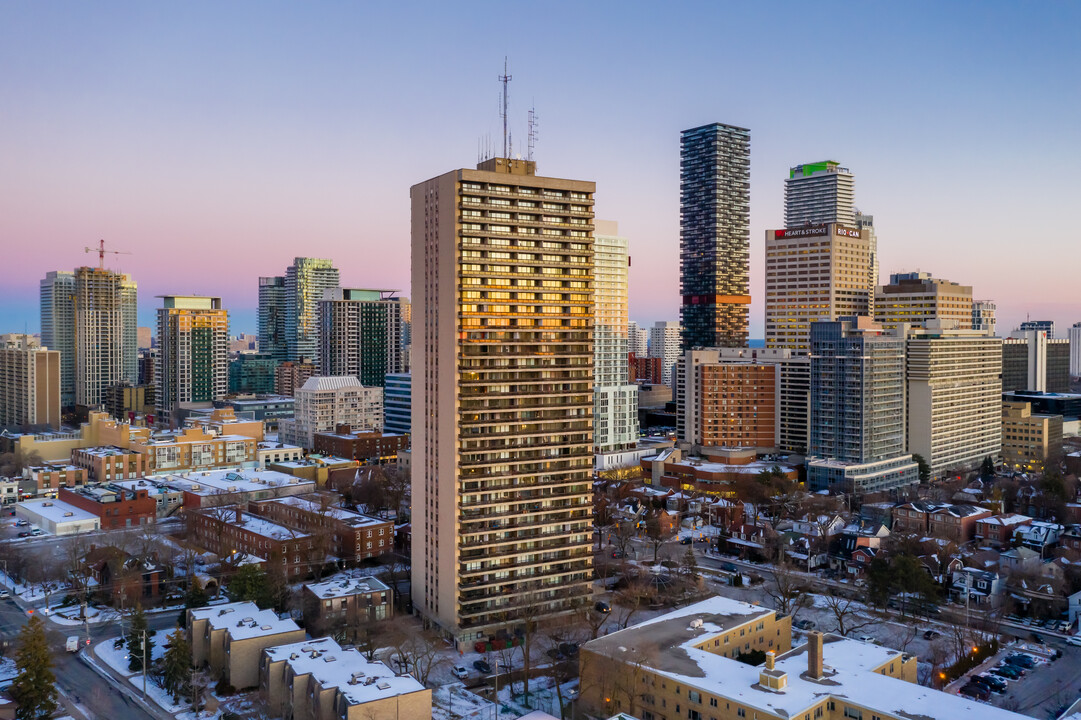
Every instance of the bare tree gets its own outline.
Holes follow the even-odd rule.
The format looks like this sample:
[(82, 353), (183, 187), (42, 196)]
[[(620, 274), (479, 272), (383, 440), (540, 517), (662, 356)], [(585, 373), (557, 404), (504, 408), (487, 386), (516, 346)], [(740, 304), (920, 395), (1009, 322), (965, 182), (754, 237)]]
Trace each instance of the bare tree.
[(627, 578), (627, 585), (616, 593), (613, 598), (613, 603), (617, 609), (617, 626), (621, 629), (628, 627), (634, 614), (641, 609), (643, 605), (647, 605), (657, 600), (656, 588), (637, 576)]
[(440, 652), (443, 642), (429, 631), (418, 630), (404, 618), (396, 618), (388, 629), (388, 640), (396, 657), (407, 667), (415, 679), (426, 685), (432, 671), (447, 662)]
[(625, 557), (630, 543), (635, 536), (636, 532), (633, 523), (626, 521), (618, 521), (611, 527), (609, 535), (611, 541), (619, 553), (621, 557)]
[(833, 594), (824, 596), (825, 604), (832, 614), (839, 634), (843, 636), (854, 630), (870, 625), (877, 621), (871, 618), (859, 620), (859, 611), (864, 607), (853, 599)]
[(661, 511), (653, 511), (646, 521), (646, 537), (653, 549), (653, 561), (655, 565), (659, 561), (659, 549), (673, 538), (673, 534), (664, 525), (661, 518)]
[(775, 610), (781, 615), (793, 615), (807, 603), (808, 597), (805, 591), (802, 580), (788, 563), (783, 563), (773, 568), (773, 582), (768, 584), (765, 589), (766, 593), (773, 601)]

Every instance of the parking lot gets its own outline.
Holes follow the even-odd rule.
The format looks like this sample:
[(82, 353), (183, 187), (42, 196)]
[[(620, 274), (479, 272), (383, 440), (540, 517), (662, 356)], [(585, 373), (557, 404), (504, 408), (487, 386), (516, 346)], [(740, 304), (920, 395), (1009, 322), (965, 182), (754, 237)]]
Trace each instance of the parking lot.
[[(1058, 713), (1081, 695), (1081, 649), (1069, 645), (1062, 649), (1063, 656), (1053, 660), (1055, 647), (1030, 643), (1011, 643), (994, 657), (961, 679), (951, 685), (951, 690), (957, 692), (977, 674), (992, 675), (1004, 681), (1006, 687), (1001, 691), (993, 692), (985, 701), (998, 707), (1036, 717), (1056, 717)], [(1033, 667), (1014, 667), (1023, 671), (1023, 675), (1017, 678), (996, 676), (996, 668), (1006, 664), (1005, 659), (1012, 655), (1030, 656), (1033, 660)]]

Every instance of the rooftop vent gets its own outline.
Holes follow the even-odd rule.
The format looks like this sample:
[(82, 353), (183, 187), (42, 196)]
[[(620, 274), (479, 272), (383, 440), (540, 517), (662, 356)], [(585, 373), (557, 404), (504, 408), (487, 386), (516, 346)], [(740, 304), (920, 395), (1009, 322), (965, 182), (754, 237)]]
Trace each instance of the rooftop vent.
[(390, 684), (385, 682), (382, 682), (377, 685), (378, 690), (387, 690), (390, 688)]
[(264, 631), (267, 631), (271, 629), (273, 627), (270, 625), (262, 625), (260, 629)]

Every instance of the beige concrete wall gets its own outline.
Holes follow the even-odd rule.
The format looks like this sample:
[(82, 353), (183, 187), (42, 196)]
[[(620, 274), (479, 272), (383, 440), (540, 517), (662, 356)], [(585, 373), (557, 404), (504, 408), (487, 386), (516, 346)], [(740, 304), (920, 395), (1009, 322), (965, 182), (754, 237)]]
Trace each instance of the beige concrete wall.
[(300, 629), (239, 640), (228, 638), (224, 644), (225, 676), (229, 684), (238, 690), (255, 687), (259, 684), (259, 665), (262, 652), (265, 648), (299, 642), (305, 639), (305, 632)]

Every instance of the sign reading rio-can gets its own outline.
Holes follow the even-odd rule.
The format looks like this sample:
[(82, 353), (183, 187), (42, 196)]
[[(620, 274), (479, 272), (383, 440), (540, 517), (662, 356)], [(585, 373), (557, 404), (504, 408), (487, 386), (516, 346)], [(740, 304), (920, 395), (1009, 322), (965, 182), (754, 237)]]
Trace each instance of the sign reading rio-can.
[(862, 238), (861, 230), (852, 228), (847, 228), (839, 225), (835, 225), (835, 234), (839, 236), (858, 238)]

